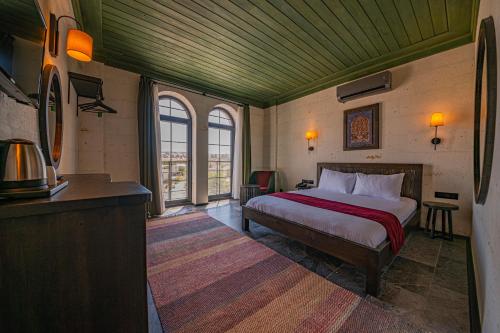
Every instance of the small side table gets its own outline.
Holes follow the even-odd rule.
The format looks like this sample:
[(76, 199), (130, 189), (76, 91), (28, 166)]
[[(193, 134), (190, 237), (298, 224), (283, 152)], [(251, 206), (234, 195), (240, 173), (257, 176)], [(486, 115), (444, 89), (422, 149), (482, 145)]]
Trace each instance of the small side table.
[(246, 204), (251, 198), (261, 195), (260, 186), (256, 184), (245, 184), (240, 186), (240, 205), (242, 206)]
[[(441, 210), (442, 222), (441, 235), (443, 239), (453, 240), (453, 230), (452, 215), (452, 211), (459, 209), (459, 206), (442, 202), (438, 202), (426, 201), (422, 204), (428, 208), (425, 231), (428, 232), (429, 230), (429, 225), (431, 222), (431, 238), (436, 238), (436, 233), (435, 229), (437, 212)], [(446, 229), (446, 215), (447, 216), (448, 232), (447, 236)]]

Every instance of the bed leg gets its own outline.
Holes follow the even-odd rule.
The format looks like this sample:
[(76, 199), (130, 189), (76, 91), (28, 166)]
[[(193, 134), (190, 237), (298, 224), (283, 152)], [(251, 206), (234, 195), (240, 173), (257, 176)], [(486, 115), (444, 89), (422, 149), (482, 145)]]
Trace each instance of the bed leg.
[(366, 284), (366, 293), (375, 297), (377, 297), (380, 291), (380, 274), (379, 270), (375, 267), (368, 267), (367, 269)]
[(249, 219), (245, 218), (244, 214), (243, 216), (242, 214), (242, 230), (245, 231), (249, 231)]

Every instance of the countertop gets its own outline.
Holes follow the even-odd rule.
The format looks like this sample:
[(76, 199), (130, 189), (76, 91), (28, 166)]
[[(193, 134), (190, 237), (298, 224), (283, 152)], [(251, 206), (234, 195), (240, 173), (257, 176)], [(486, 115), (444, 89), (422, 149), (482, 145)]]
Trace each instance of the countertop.
[(68, 186), (49, 198), (25, 199), (0, 199), (0, 219), (55, 213), (74, 210), (129, 204), (137, 204), (144, 203), (151, 200), (151, 192), (140, 184), (133, 182), (112, 182), (108, 174), (75, 174), (71, 175), (63, 175), (63, 179), (68, 180)]

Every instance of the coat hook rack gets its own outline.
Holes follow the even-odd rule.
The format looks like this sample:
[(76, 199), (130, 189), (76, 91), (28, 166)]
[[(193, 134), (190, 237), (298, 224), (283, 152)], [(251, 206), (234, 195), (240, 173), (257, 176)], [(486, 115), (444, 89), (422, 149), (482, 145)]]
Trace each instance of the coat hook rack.
[[(104, 98), (102, 90), (103, 80), (99, 78), (72, 72), (68, 72), (69, 79), (68, 82), (68, 105), (70, 102), (70, 84), (73, 84), (77, 95), (77, 116), (79, 115), (79, 111), (97, 113), (98, 117), (102, 117), (103, 113), (117, 114), (117, 111), (103, 103)], [(89, 98), (95, 101), (79, 104), (79, 97)]]

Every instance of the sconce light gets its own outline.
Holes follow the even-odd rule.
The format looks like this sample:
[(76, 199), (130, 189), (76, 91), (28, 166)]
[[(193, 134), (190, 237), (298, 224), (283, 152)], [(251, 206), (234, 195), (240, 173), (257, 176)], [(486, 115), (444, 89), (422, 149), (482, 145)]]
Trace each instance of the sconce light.
[(432, 114), (431, 119), (430, 125), (431, 127), (435, 127), (435, 136), (431, 141), (432, 144), (434, 144), (434, 150), (436, 150), (436, 146), (441, 143), (441, 139), (437, 137), (437, 130), (439, 126), (444, 126), (444, 118), (442, 113), (438, 112)]
[(308, 149), (309, 151), (313, 151), (314, 149), (314, 147), (310, 145), (310, 140), (316, 139), (318, 135), (319, 134), (315, 131), (307, 131), (305, 135), (306, 140), (307, 138), (308, 145)]
[(81, 30), (81, 24), (74, 17), (68, 16), (60, 16), (57, 20), (55, 14), (50, 14), (49, 48), (50, 54), (55, 58), (58, 54), (59, 25), (59, 21), (63, 18), (68, 18), (73, 20), (77, 23), (78, 29), (69, 29), (67, 35), (67, 45), (66, 43), (67, 54), (77, 60), (84, 62), (88, 62), (92, 60), (93, 48), (93, 38), (85, 32)]

